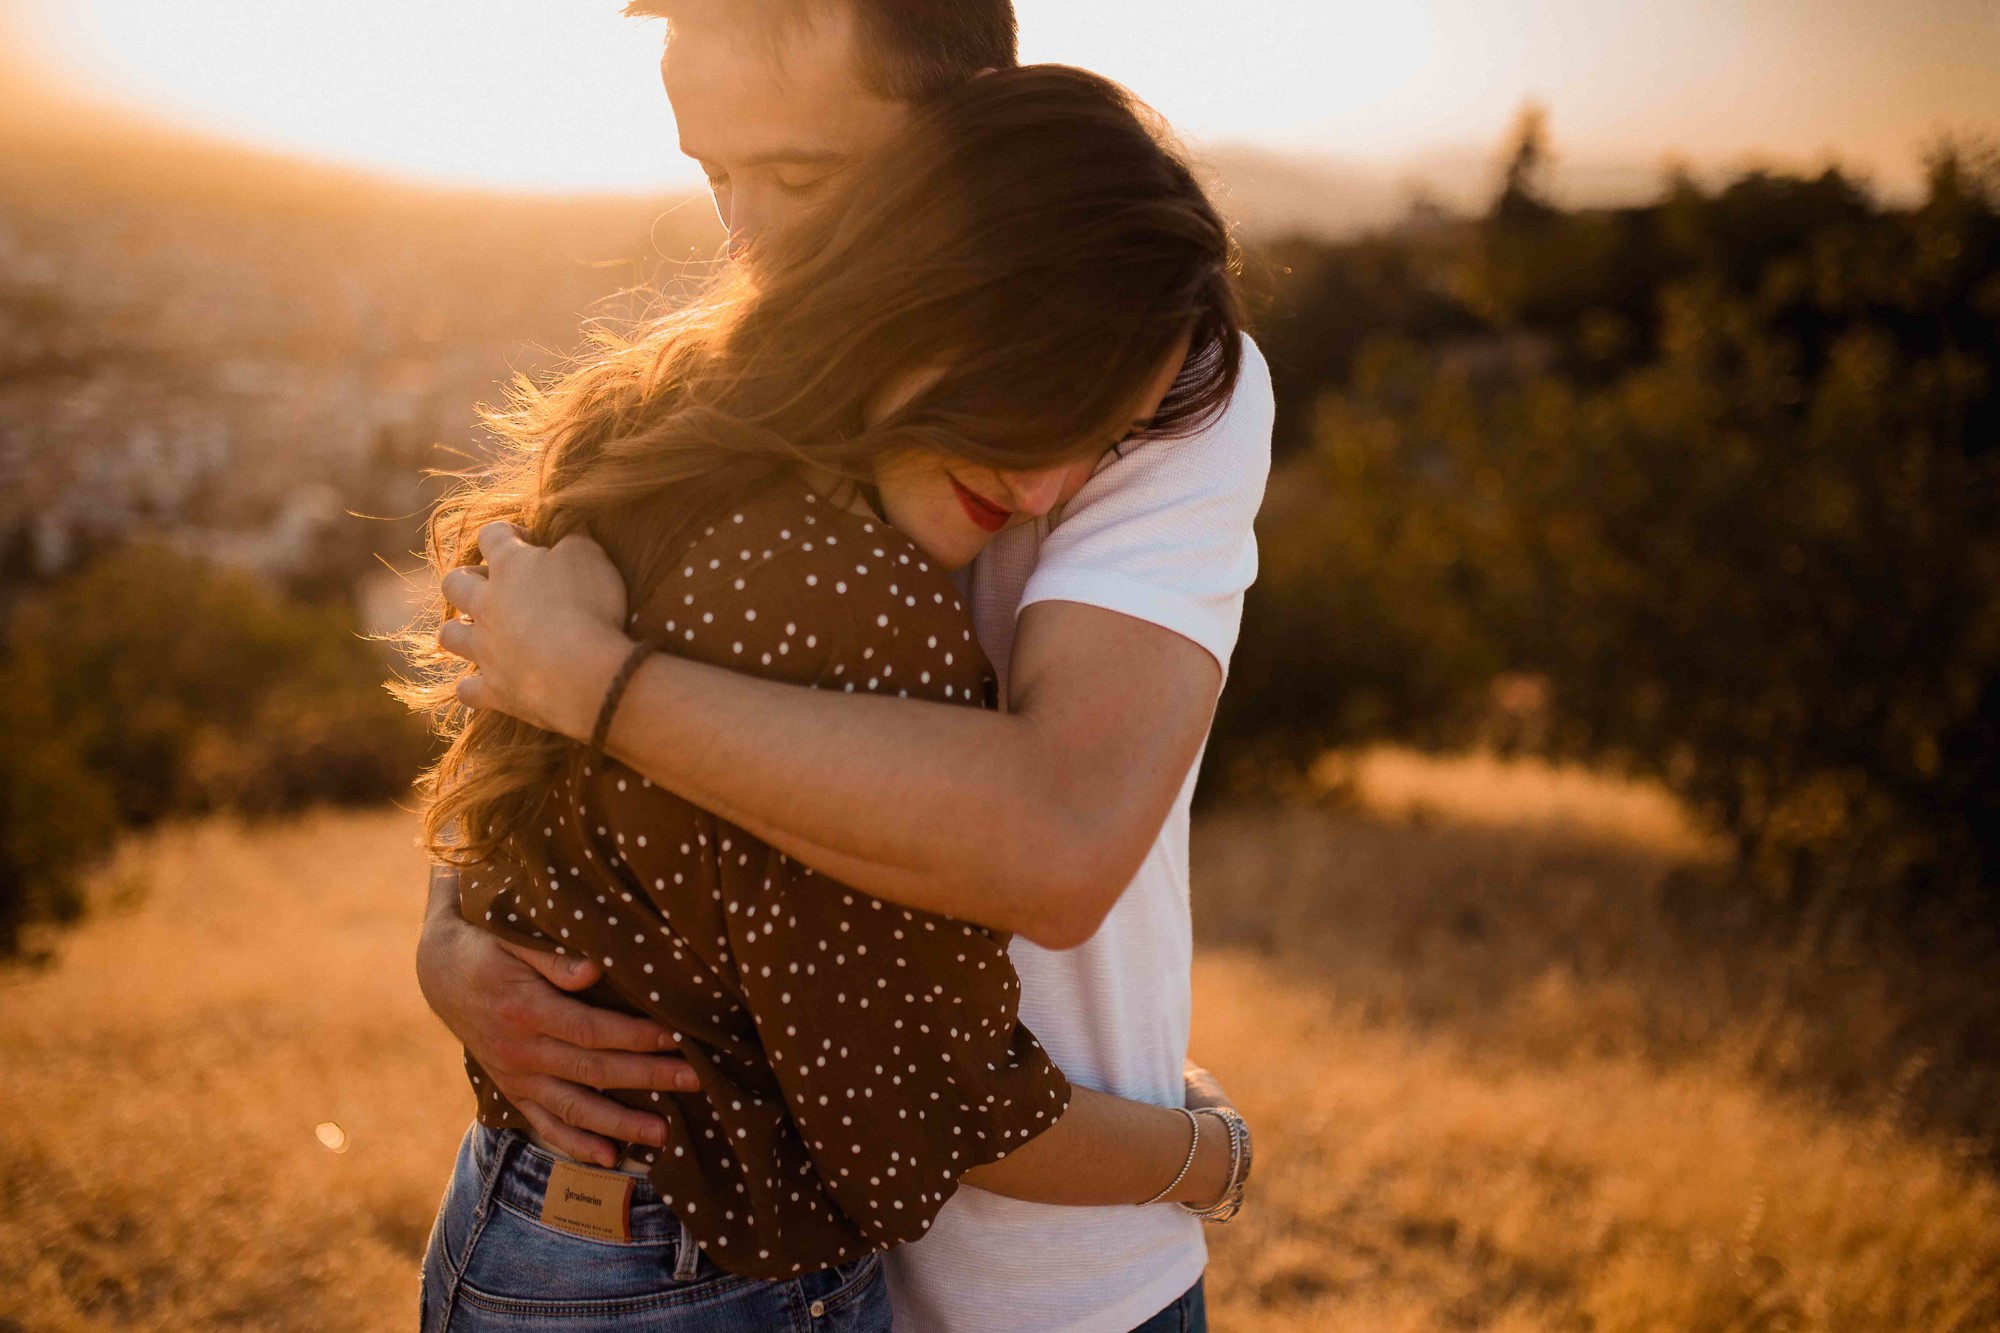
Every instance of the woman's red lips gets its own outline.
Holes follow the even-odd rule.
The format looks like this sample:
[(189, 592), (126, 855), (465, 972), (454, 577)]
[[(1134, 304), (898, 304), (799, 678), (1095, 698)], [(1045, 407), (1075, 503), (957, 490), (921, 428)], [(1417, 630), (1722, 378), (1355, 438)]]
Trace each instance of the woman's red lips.
[(962, 506), (969, 518), (976, 526), (989, 533), (996, 533), (1006, 526), (1013, 513), (993, 504), (969, 489), (948, 474), (948, 478)]

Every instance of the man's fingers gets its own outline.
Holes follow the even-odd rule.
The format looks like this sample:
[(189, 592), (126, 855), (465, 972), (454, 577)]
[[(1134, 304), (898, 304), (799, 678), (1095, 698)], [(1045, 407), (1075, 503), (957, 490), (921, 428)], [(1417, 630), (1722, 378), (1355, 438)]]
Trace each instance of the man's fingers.
[(478, 627), (462, 619), (455, 618), (444, 621), (438, 628), (437, 643), (442, 651), (476, 663), (478, 659), (477, 643)]
[(687, 1061), (677, 1056), (636, 1054), (586, 1049), (551, 1041), (537, 1050), (534, 1063), (537, 1067), (557, 1070), (564, 1079), (595, 1089), (672, 1092), (696, 1091), (700, 1085)]
[[(501, 947), (513, 956), (527, 964), (557, 988), (570, 991), (586, 989), (602, 976), (602, 968), (593, 961), (578, 955), (531, 948), (502, 940)], [(643, 1049), (659, 1049), (656, 1044)]]
[(511, 522), (495, 521), (482, 525), (477, 535), (478, 549), (487, 564), (496, 565), (529, 547), (518, 527)]
[(447, 603), (474, 616), (491, 585), (485, 566), (460, 566), (447, 572), (440, 583), (440, 589)]
[(536, 1023), (545, 1033), (571, 1045), (586, 1049), (636, 1052), (650, 1054), (675, 1050), (678, 1044), (667, 1030), (651, 1019), (625, 1014), (561, 996), (544, 996), (537, 1004)]
[(664, 1147), (668, 1136), (667, 1122), (660, 1116), (635, 1110), (591, 1089), (557, 1078), (533, 1078), (522, 1082), (523, 1096), (568, 1128), (606, 1139)]
[(488, 682), (482, 677), (475, 673), (463, 676), (454, 684), (454, 693), (459, 703), (468, 708), (477, 710), (488, 709), (494, 706), (493, 693)]
[(558, 552), (594, 553), (600, 556), (604, 556), (603, 548), (589, 535), (581, 531), (570, 533), (558, 541), (551, 549)]
[(550, 1146), (574, 1159), (609, 1168), (617, 1166), (618, 1152), (616, 1146), (602, 1137), (569, 1127), (551, 1113), (532, 1101), (514, 1098), (513, 1104), (527, 1118), (539, 1137)]

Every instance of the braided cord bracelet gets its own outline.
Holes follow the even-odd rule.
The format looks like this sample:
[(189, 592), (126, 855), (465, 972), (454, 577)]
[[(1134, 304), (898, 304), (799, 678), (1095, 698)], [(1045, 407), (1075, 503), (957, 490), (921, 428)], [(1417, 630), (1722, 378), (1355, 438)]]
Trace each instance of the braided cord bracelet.
[(647, 636), (636, 643), (608, 686), (595, 723), (589, 744), (591, 753), (598, 758), (603, 758), (612, 722), (618, 707), (638, 669), (659, 649), (660, 639), (655, 636)]

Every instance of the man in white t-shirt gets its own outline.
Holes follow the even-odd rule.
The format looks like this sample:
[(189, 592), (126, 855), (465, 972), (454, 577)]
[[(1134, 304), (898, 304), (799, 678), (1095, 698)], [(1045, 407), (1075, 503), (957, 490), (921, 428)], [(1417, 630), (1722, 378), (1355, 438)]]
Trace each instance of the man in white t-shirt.
[[(1014, 519), (972, 566), (968, 585), (980, 640), (999, 673), (1006, 711), (989, 713), (803, 690), (657, 655), (638, 672), (621, 703), (608, 747), (621, 761), (804, 861), (885, 899), (1014, 932), (1024, 1019), (1074, 1082), (1159, 1106), (1220, 1099), (1211, 1082), (1187, 1065), (1191, 953), (1187, 858), (1190, 794), (1257, 560), (1252, 526), (1268, 472), (1273, 406), (1267, 366), (1250, 344), (1235, 401), (1191, 439), (1132, 446), (1093, 465), (1000, 475)], [(673, 20), (663, 70), (684, 151), (704, 165), (734, 251), (836, 182), (851, 161), (893, 136), (913, 106), (1015, 56), (1010, 0), (665, 0), (631, 6)], [(890, 1256), (897, 1324), (926, 1333), (1203, 1327), (1201, 1223), (1175, 1206), (1075, 1209), (1020, 1203), (967, 1187), (952, 1199), (927, 1238)], [(597, 1094), (599, 1088), (695, 1089), (659, 1027), (564, 996), (597, 979), (589, 962), (513, 949), (460, 921), (451, 874), (438, 872), (419, 952), (419, 975), (431, 1005), (549, 1144), (585, 1161), (615, 1162), (611, 1141), (662, 1143), (665, 1123)], [(579, 612), (617, 574), (593, 545), (574, 539), (553, 550), (518, 549), (482, 599), (480, 657), (461, 697), (581, 739), (589, 735), (608, 680), (631, 649), (621, 626)]]

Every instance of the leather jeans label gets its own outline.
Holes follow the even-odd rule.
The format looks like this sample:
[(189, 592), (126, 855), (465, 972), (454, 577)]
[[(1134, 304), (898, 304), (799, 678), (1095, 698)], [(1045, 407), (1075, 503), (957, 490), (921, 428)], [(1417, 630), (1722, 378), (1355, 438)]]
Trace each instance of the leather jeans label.
[(557, 1161), (552, 1168), (540, 1220), (547, 1226), (586, 1238), (614, 1242), (630, 1242), (630, 1205), (636, 1181), (632, 1175), (589, 1168), (569, 1161)]

